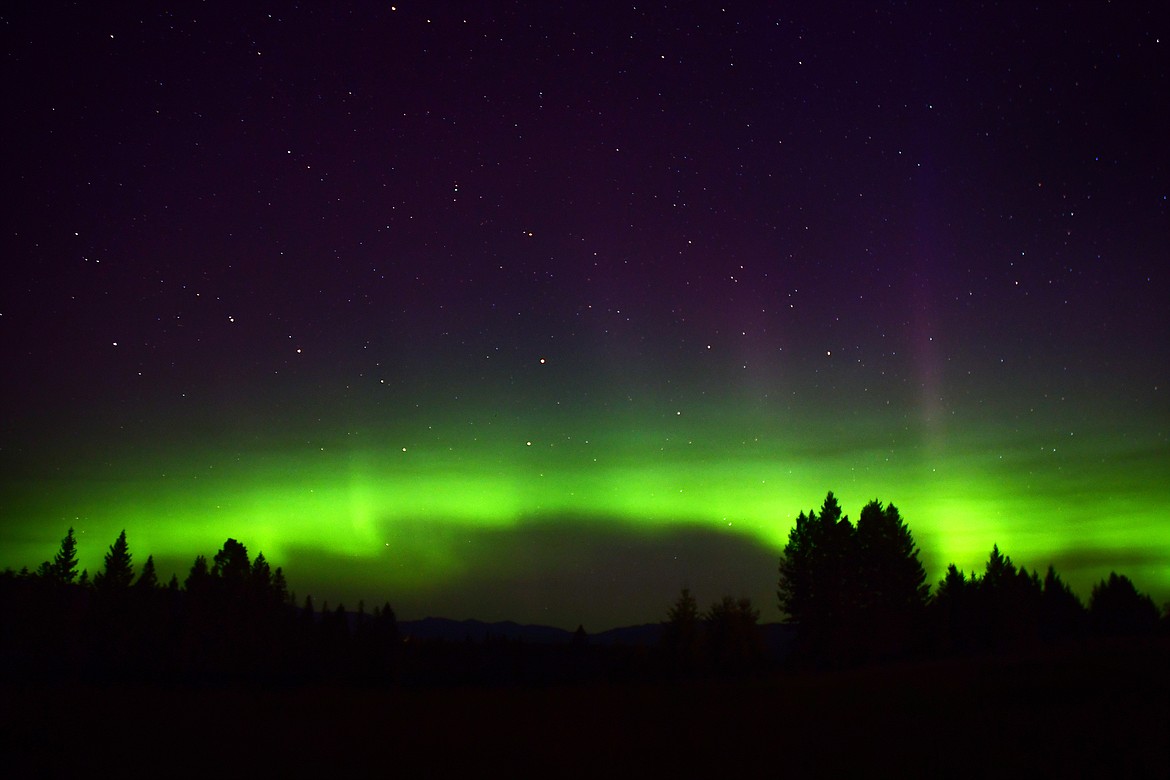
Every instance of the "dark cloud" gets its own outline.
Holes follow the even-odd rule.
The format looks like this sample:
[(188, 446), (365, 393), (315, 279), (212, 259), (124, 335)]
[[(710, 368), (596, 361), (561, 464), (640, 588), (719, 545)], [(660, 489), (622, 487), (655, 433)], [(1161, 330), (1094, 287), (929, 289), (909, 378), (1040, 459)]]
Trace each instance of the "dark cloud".
[[(853, 4), (694, 3), (689, 9), (546, 2), (400, 4), (194, 4), (180, 13), (156, 3), (87, 4), (41, 0), (4, 16), (7, 214), (1, 291), (0, 552), (43, 561), (70, 522), (90, 526), (106, 546), (120, 528), (171, 553), (208, 541), (209, 526), (265, 539), (275, 553), (308, 541), (286, 561), (295, 588), (353, 602), (387, 597), (406, 612), (608, 624), (658, 618), (684, 581), (705, 601), (743, 591), (774, 616), (775, 553), (742, 536), (688, 526), (681, 519), (753, 513), (751, 496), (732, 485), (710, 507), (681, 507), (672, 529), (642, 527), (639, 511), (583, 489), (567, 504), (552, 481), (536, 482), (548, 455), (558, 468), (649, 469), (684, 488), (708, 468), (815, 483), (889, 474), (877, 497), (901, 503), (899, 496), (946, 491), (946, 504), (1026, 508), (986, 522), (1008, 537), (1064, 548), (1083, 538), (1110, 545), (1105, 567), (1137, 566), (1164, 591), (1168, 569), (1125, 552), (1168, 537), (1158, 509), (1170, 503), (1166, 388), (1168, 123), (1164, 32), (1157, 4), (1068, 4), (1059, 13), (1018, 3), (921, 9)], [(470, 528), (422, 501), (414, 522), (376, 525), (320, 498), (355, 476), (347, 455), (410, 448), (405, 460), (373, 459), (369, 488), (380, 502), (416, 473), (429, 489), (459, 494), (483, 526)], [(964, 519), (930, 518), (940, 549), (973, 554)], [(514, 524), (512, 515), (544, 507), (629, 514), (621, 520), (545, 517)], [(1078, 553), (1060, 559), (1085, 578), (1094, 565)], [(516, 488), (516, 502), (473, 493)], [(948, 562), (923, 551), (934, 577)]]
[[(511, 528), (466, 530), (458, 572), (419, 572), (426, 583), (395, 593), (389, 582), (400, 575), (388, 573), (395, 563), (393, 550), (373, 559), (347, 557), (304, 548), (292, 548), (287, 555), (291, 586), (302, 594), (311, 592), (354, 607), (359, 598), (372, 605), (387, 598), (403, 617), (421, 617), (429, 615), (552, 624), (574, 629), (581, 622), (591, 630), (661, 620), (683, 586), (689, 587), (703, 605), (726, 595), (747, 596), (761, 609), (762, 620), (780, 619), (774, 600), (778, 554), (742, 536), (694, 527), (671, 527), (642, 530), (603, 520), (572, 518), (547, 518)], [(387, 586), (379, 590), (379, 569)]]

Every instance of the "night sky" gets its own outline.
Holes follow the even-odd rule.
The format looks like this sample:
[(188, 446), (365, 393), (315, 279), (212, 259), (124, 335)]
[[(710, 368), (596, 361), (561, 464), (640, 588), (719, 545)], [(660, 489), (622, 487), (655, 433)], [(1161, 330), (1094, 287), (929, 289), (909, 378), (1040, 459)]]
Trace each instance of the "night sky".
[(301, 599), (394, 604), (399, 616), (506, 619), (592, 629), (661, 619), (684, 584), (706, 605), (725, 594), (751, 596), (765, 621), (777, 620), (776, 565), (794, 518), (834, 491), (852, 518), (870, 498), (896, 504), (915, 535), (933, 583), (949, 563), (980, 569), (994, 543), (1028, 569), (1054, 565), (1082, 596), (1113, 568), (1161, 603), (1170, 598), (1170, 154), (1170, 26), (1158, 3), (1074, 4), (1037, 10), (1016, 4), (533, 3), (8, 3), (2, 15), (5, 198), (0, 323), (4, 411), (0, 431), (0, 566), (37, 566), (73, 525), (90, 573), (123, 527), (138, 564), (153, 552), (164, 580), (233, 537), (283, 567)]

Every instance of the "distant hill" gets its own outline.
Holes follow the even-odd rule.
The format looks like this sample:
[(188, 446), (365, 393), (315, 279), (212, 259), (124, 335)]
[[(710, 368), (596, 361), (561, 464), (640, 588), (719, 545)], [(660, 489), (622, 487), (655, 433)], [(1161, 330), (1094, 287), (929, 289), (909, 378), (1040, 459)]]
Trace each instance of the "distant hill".
[(473, 619), (462, 620), (434, 617), (428, 617), (420, 620), (404, 620), (398, 622), (399, 633), (404, 637), (412, 637), (418, 639), (438, 639), (454, 642), (482, 642), (486, 639), (506, 639), (510, 641), (522, 640), (526, 642), (542, 644), (569, 644), (574, 632), (548, 626), (521, 625), (511, 621), (489, 623)]
[[(461, 620), (433, 617), (398, 622), (400, 635), (426, 640), (437, 639), (453, 642), (471, 641), (479, 643), (489, 638), (540, 644), (568, 644), (572, 641), (574, 632), (554, 627), (537, 625), (523, 625), (510, 621), (488, 623), (475, 619)], [(603, 646), (621, 645), (630, 646), (654, 646), (660, 641), (662, 623), (650, 623), (639, 625), (614, 628), (594, 634), (588, 634), (589, 644)], [(788, 648), (795, 633), (795, 627), (787, 624), (772, 623), (759, 625), (766, 649), (782, 653)]]
[(662, 629), (662, 623), (652, 623), (633, 626), (613, 628), (588, 637), (591, 644), (604, 645), (648, 646), (656, 645), (660, 640)]

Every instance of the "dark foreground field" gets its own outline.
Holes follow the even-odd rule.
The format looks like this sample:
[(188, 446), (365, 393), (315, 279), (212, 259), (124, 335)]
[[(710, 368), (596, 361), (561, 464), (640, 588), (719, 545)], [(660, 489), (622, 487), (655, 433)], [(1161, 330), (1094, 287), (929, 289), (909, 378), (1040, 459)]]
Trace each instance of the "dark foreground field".
[(1054, 655), (922, 663), (831, 673), (779, 673), (762, 678), (674, 683), (577, 685), (540, 688), (439, 688), (382, 690), (336, 687), (270, 689), (65, 686), (9, 689), (0, 708), (7, 776), (141, 776), (145, 777), (334, 776), (340, 771), (358, 770), (362, 776), (396, 776), (409, 769), (443, 777), (455, 771), (468, 776), (698, 776), (736, 772), (809, 775), (950, 776), (1165, 777), (1170, 755), (1170, 647), (1162, 641), (1098, 644)]

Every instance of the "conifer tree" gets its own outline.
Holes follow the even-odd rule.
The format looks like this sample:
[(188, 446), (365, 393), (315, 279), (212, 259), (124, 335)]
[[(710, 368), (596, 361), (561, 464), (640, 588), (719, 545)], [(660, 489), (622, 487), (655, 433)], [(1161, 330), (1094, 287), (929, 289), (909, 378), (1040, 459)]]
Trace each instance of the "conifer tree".
[(146, 560), (135, 584), (135, 587), (145, 590), (155, 590), (159, 585), (156, 568), (151, 554)]
[(261, 551), (252, 563), (249, 578), (249, 588), (255, 598), (261, 601), (267, 601), (271, 594), (272, 582), (272, 573), (269, 564)]
[(735, 671), (741, 669), (757, 661), (761, 651), (761, 644), (757, 626), (759, 611), (753, 607), (749, 598), (735, 599), (726, 595), (721, 601), (714, 603), (703, 617), (710, 662), (715, 669), (721, 671)]
[(858, 652), (874, 656), (894, 656), (904, 652), (913, 640), (917, 628), (922, 624), (929, 587), (926, 582), (926, 572), (919, 559), (919, 552), (911, 533), (893, 504), (884, 507), (875, 499), (865, 506), (860, 513), (856, 529), (858, 566), (855, 591), (856, 627), (860, 643)]
[(281, 567), (277, 567), (272, 575), (271, 589), (273, 600), (277, 603), (282, 605), (290, 602), (291, 600), (285, 576)]
[(399, 635), (396, 615), (389, 602), (387, 601), (376, 615), (379, 632), (386, 641), (393, 643), (398, 641)]
[(1050, 563), (1043, 582), (1041, 603), (1042, 607), (1042, 625), (1047, 639), (1071, 636), (1078, 634), (1084, 622), (1085, 609), (1083, 604), (1073, 591), (1061, 578)]
[(938, 584), (933, 601), (935, 603), (953, 603), (962, 599), (971, 583), (967, 578), (964, 572), (951, 562), (944, 577)]
[(688, 588), (684, 586), (678, 598), (669, 610), (661, 635), (663, 648), (668, 656), (669, 661), (677, 672), (688, 672), (697, 664), (699, 648), (700, 617), (696, 600)]
[(839, 504), (831, 490), (822, 505), (820, 515), (811, 510), (806, 517), (803, 512), (798, 516), (781, 559), (778, 595), (780, 607), (790, 620), (806, 625), (814, 632), (838, 627), (846, 614), (852, 609), (857, 583), (857, 560), (855, 531), (847, 516), (843, 515)]
[(668, 611), (667, 624), (681, 627), (686, 629), (697, 624), (698, 618), (697, 601), (690, 592), (688, 588), (684, 587), (675, 603)]
[(305, 597), (302, 609), (301, 610), (301, 618), (304, 623), (310, 626), (312, 626), (315, 621), (315, 614), (314, 603), (311, 594), (310, 594)]
[(974, 574), (969, 581), (964, 572), (951, 562), (944, 577), (938, 584), (930, 605), (943, 647), (951, 651), (967, 649), (973, 641), (972, 632), (973, 605), (972, 601), (976, 587)]
[(60, 585), (68, 585), (73, 583), (77, 576), (78, 561), (76, 551), (76, 540), (74, 528), (70, 527), (66, 535), (61, 541), (59, 549), (51, 562), (46, 561), (41, 567), (39, 574), (47, 579)]
[(1157, 625), (1158, 611), (1154, 601), (1147, 595), (1139, 592), (1129, 577), (1111, 572), (1109, 576), (1093, 587), (1089, 604), (1089, 613), (1095, 630), (1104, 635), (1127, 635), (1151, 633)]
[(799, 624), (802, 650), (814, 655), (829, 655), (829, 660), (851, 662), (872, 655), (893, 656), (905, 652), (922, 625), (929, 588), (914, 538), (894, 505), (883, 506), (880, 501), (872, 501), (863, 508), (856, 527), (845, 516), (835, 496), (829, 491), (819, 511), (800, 512), (791, 531), (779, 565), (778, 605), (789, 621)]
[(205, 593), (210, 585), (211, 577), (205, 556), (201, 555), (197, 555), (187, 576), (184, 582), (184, 586), (187, 592), (194, 595)]
[(1004, 555), (994, 543), (983, 573), (976, 589), (977, 599), (976, 629), (982, 646), (1000, 649), (1020, 642), (1021, 616), (1024, 607), (1021, 601), (1023, 581), (1019, 575), (1019, 571), (1010, 556)]
[(104, 569), (94, 577), (95, 588), (108, 592), (120, 592), (128, 588), (133, 580), (132, 556), (127, 545), (125, 530), (123, 529), (104, 557)]
[(246, 547), (232, 537), (225, 541), (223, 548), (214, 557), (211, 568), (211, 576), (227, 593), (240, 594), (246, 590), (251, 574), (251, 566)]
[(985, 566), (985, 571), (979, 585), (986, 591), (995, 592), (1001, 592), (1007, 589), (1009, 581), (1016, 576), (1016, 568), (1009, 556), (1004, 556), (998, 549), (998, 545), (993, 543), (993, 549)]
[(893, 503), (883, 508), (881, 502), (874, 500), (861, 511), (857, 526), (860, 586), (857, 593), (863, 605), (882, 613), (887, 617), (912, 615), (924, 607), (929, 590), (924, 567), (919, 560), (919, 552), (909, 528), (905, 524)]
[(812, 557), (815, 540), (814, 534), (817, 518), (813, 510), (807, 516), (802, 510), (796, 518), (794, 527), (790, 530), (788, 540), (779, 564), (779, 580), (778, 597), (780, 610), (789, 620), (798, 622), (811, 611), (810, 607), (813, 602), (812, 585)]

